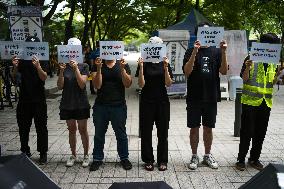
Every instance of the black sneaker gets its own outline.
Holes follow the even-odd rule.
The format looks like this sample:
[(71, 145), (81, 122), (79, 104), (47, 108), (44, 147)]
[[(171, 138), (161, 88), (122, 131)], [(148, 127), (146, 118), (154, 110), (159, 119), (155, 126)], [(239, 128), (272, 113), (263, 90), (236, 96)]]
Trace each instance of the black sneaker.
[(47, 153), (40, 153), (40, 155), (39, 164), (42, 165), (47, 163)]
[(120, 163), (122, 166), (124, 170), (128, 170), (132, 169), (132, 165), (130, 161), (127, 159), (123, 159), (125, 160), (121, 160)]
[(104, 163), (101, 161), (93, 161), (91, 165), (89, 170), (91, 171), (95, 171), (99, 169), (99, 167)]
[(245, 162), (243, 161), (238, 161), (235, 165), (236, 169), (241, 170), (239, 171), (244, 171), (245, 169)]
[(254, 160), (250, 160), (248, 161), (249, 165), (258, 170), (262, 170), (264, 166), (263, 165), (259, 160), (253, 161)]

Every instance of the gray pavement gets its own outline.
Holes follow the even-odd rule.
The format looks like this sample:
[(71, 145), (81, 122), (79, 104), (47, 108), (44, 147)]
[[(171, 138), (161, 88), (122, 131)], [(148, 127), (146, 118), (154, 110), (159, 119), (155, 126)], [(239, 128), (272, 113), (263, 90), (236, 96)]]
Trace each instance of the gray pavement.
[[(143, 169), (143, 163), (140, 156), (140, 140), (138, 136), (138, 97), (135, 90), (137, 86), (137, 80), (134, 79), (132, 88), (127, 89), (127, 104), (128, 108), (127, 131), (129, 138), (129, 147), (130, 159), (133, 164), (133, 169), (129, 171), (123, 170), (119, 163), (119, 160), (116, 149), (116, 141), (113, 130), (110, 126), (106, 135), (105, 152), (105, 158), (103, 166), (97, 171), (93, 172), (89, 172), (89, 168), (81, 168), (81, 162), (77, 162), (73, 167), (69, 168), (65, 167), (66, 160), (71, 154), (68, 142), (68, 132), (67, 127), (64, 121), (59, 120), (59, 112), (60, 90), (47, 98), (48, 108), (49, 150), (48, 155), (48, 164), (39, 166), (48, 176), (62, 188), (67, 189), (107, 188), (114, 182), (153, 181), (161, 180), (166, 182), (175, 189), (206, 188), (237, 188), (247, 181), (258, 172), (249, 166), (244, 172), (237, 171), (234, 167), (238, 150), (239, 138), (233, 136), (234, 118), (234, 101), (223, 101), (218, 104), (218, 111), (216, 127), (214, 131), (214, 139), (212, 149), (212, 153), (216, 158), (220, 166), (218, 170), (213, 170), (201, 164), (197, 170), (193, 171), (187, 168), (191, 156), (189, 140), (189, 130), (186, 126), (186, 109), (185, 99), (171, 99), (171, 117), (169, 135), (169, 157), (168, 170), (164, 172), (159, 172), (155, 166), (154, 172), (148, 172)], [(275, 94), (275, 99), (271, 114), (267, 133), (262, 152), (261, 159), (266, 165), (269, 163), (284, 163), (284, 131), (283, 127), (284, 119), (284, 85)], [(15, 109), (6, 108), (0, 112), (0, 141), (3, 155), (19, 154), (20, 145), (18, 131), (15, 114)], [(33, 161), (37, 162), (39, 155), (36, 151), (36, 134), (35, 129), (32, 125), (30, 136), (30, 143)], [(92, 154), (94, 129), (91, 117), (88, 121), (88, 126), (90, 138), (90, 154)], [(45, 82), (48, 89), (55, 89), (57, 76)], [(200, 143), (198, 154), (201, 159), (204, 154), (204, 149), (202, 139), (202, 133), (200, 133)], [(83, 154), (83, 150), (79, 134), (78, 135), (78, 157), (82, 158)], [(154, 128), (153, 135), (153, 146), (156, 154), (156, 146), (157, 143), (156, 132)], [(90, 104), (94, 103), (95, 96), (89, 94)]]

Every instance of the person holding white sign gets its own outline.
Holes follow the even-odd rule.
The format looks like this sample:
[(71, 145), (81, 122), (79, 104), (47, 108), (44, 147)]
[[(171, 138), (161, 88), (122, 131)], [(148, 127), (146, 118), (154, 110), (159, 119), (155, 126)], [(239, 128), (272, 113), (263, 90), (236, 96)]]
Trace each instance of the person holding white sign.
[[(187, 125), (190, 129), (190, 143), (192, 151), (192, 157), (189, 166), (190, 169), (197, 169), (199, 162), (199, 158), (197, 154), (197, 150), (199, 141), (199, 129), (201, 125), (201, 119), (202, 117), (203, 133), (203, 138), (205, 150), (205, 154), (203, 157), (203, 163), (213, 169), (218, 169), (218, 164), (217, 162), (211, 153), (211, 148), (213, 140), (213, 128), (215, 128), (217, 109), (217, 102), (221, 102), (220, 82), (219, 73), (224, 75), (227, 74), (228, 67), (226, 53), (227, 46), (226, 41), (222, 40), (220, 44), (220, 48), (204, 46), (201, 46), (200, 41), (196, 40), (194, 44), (194, 48), (188, 49), (185, 54), (183, 62), (183, 71), (187, 78), (187, 100), (186, 98), (187, 106)], [(209, 27), (209, 23), (201, 23), (196, 27)]]
[(132, 83), (131, 73), (129, 65), (125, 62), (124, 58), (117, 61), (115, 59), (111, 60), (105, 60), (102, 64), (102, 60), (99, 56), (94, 62), (95, 64), (92, 71), (92, 78), (93, 84), (97, 90), (97, 97), (94, 104), (93, 109), (93, 121), (95, 128), (94, 144), (93, 155), (93, 161), (90, 167), (90, 171), (95, 171), (99, 169), (103, 162), (104, 157), (104, 153), (105, 135), (110, 121), (115, 134), (117, 141), (117, 148), (118, 154), (120, 158), (120, 163), (125, 170), (129, 170), (132, 168), (132, 164), (128, 159), (129, 154), (128, 149), (128, 140), (126, 130), (127, 108), (125, 98), (125, 88), (129, 88)]
[[(163, 61), (157, 62), (144, 62), (143, 58), (140, 57), (138, 60), (138, 65), (136, 73), (136, 77), (138, 77), (138, 84), (140, 88), (142, 88), (141, 94), (140, 109), (140, 115), (139, 115), (141, 134), (141, 153), (142, 161), (145, 162), (144, 168), (149, 171), (153, 171), (154, 167), (153, 163), (155, 162), (153, 153), (152, 140), (152, 133), (154, 122), (157, 128), (158, 143), (157, 150), (157, 160), (158, 170), (163, 171), (167, 170), (168, 156), (168, 133), (170, 117), (170, 104), (168, 96), (166, 87), (168, 87), (172, 84), (172, 80), (173, 76), (171, 67), (170, 67), (168, 58), (164, 56)], [(154, 44), (161, 44), (164, 42), (158, 37), (153, 37), (149, 39), (149, 43)]]
[(37, 137), (37, 151), (40, 152), (40, 156), (39, 163), (44, 165), (47, 161), (48, 141), (47, 118), (47, 107), (45, 93), (45, 80), (47, 79), (47, 75), (48, 65), (43, 62), (40, 62), (36, 56), (32, 56), (32, 60), (21, 60), (17, 57), (13, 57), (12, 61), (14, 68), (14, 74), (20, 73), (20, 78), (19, 89), (20, 87), (19, 100), (17, 106), (16, 114), (19, 131), (21, 146), (20, 150), (24, 153), (29, 157), (31, 156), (30, 148), (28, 144), (29, 140), (29, 134), (32, 123), (32, 119), (34, 119), (34, 124), (36, 129)]
[[(87, 167), (89, 164), (89, 158), (88, 154), (89, 150), (89, 137), (87, 127), (87, 121), (90, 116), (90, 105), (88, 100), (86, 88), (86, 84), (89, 73), (89, 68), (86, 63), (82, 63), (78, 64), (76, 61), (71, 59), (69, 63), (59, 63), (60, 70), (57, 82), (58, 89), (61, 90), (63, 89), (62, 96), (59, 109), (61, 110), (59, 114), (61, 120), (66, 120), (69, 132), (69, 142), (72, 154), (66, 162), (66, 167), (72, 167), (77, 159), (76, 148), (76, 138), (77, 126), (78, 124), (78, 129), (81, 136), (82, 143), (84, 151), (84, 156), (82, 164), (83, 167)], [(78, 40), (71, 45), (81, 45), (81, 42)], [(69, 40), (67, 45), (70, 45)]]
[[(242, 108), (240, 138), (239, 151), (236, 166), (237, 169), (243, 171), (246, 167), (245, 163), (245, 159), (249, 149), (250, 145), (250, 141), (252, 140), (252, 146), (250, 152), (250, 156), (248, 160), (249, 165), (258, 170), (263, 170), (263, 164), (259, 160), (268, 125), (271, 110), (273, 102), (273, 86), (277, 81), (277, 79), (281, 72), (282, 68), (276, 68), (276, 64), (270, 62), (266, 63), (262, 62), (253, 62), (248, 55), (248, 57), (245, 60), (240, 74), (243, 79), (243, 89), (241, 98)], [(260, 40), (261, 43), (279, 44), (280, 40), (274, 33), (269, 33), (261, 35)]]

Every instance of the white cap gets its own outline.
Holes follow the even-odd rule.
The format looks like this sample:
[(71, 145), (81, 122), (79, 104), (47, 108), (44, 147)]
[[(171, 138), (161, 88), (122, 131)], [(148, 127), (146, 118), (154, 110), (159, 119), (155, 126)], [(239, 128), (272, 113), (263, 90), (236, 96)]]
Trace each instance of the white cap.
[(152, 37), (151, 37), (148, 42), (152, 44), (162, 44), (163, 43), (162, 39), (156, 36)]
[(66, 45), (81, 45), (81, 41), (77, 38), (71, 38), (68, 40), (68, 44)]

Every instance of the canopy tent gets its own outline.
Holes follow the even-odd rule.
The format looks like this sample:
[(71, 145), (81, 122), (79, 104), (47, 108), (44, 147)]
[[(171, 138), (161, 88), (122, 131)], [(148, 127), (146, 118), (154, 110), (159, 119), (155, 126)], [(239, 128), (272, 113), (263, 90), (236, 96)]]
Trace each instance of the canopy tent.
[(188, 30), (190, 33), (190, 35), (194, 35), (195, 27), (198, 24), (202, 22), (209, 22), (207, 23), (212, 24), (207, 18), (203, 16), (200, 12), (193, 8), (190, 12), (185, 18), (184, 20), (174, 25), (167, 27), (166, 30)]

